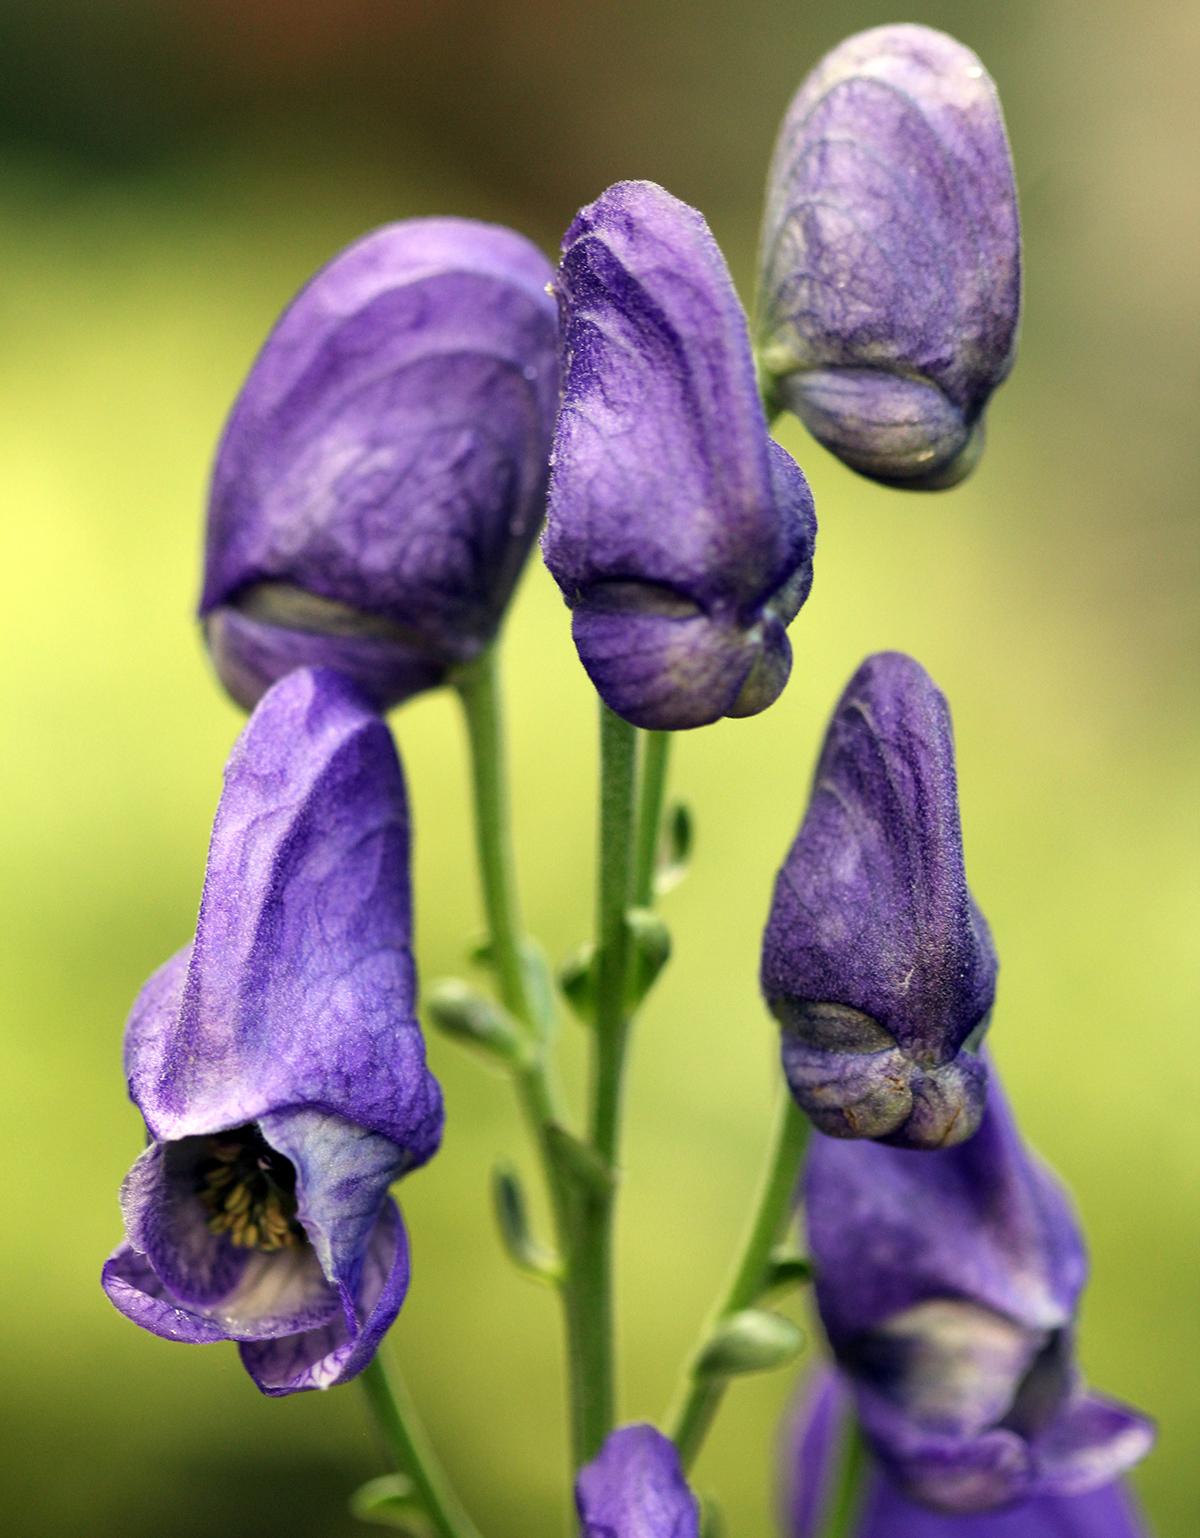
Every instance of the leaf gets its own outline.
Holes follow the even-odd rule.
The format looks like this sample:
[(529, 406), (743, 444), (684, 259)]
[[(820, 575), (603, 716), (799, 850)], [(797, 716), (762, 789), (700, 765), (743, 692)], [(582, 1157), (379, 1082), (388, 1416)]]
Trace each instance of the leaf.
[(626, 989), (627, 1008), (632, 1012), (641, 1004), (669, 959), (671, 952), (671, 938), (669, 929), (658, 915), (647, 909), (633, 909), (627, 915), (626, 921), (630, 938), (630, 963)]
[(686, 803), (678, 802), (672, 805), (665, 817), (660, 848), (654, 876), (654, 890), (660, 896), (677, 887), (689, 871), (694, 845), (694, 820), (690, 809)]
[(700, 1354), (695, 1371), (698, 1377), (728, 1377), (777, 1368), (793, 1360), (803, 1348), (804, 1335), (797, 1325), (779, 1315), (764, 1310), (750, 1309), (732, 1315), (720, 1324)]
[(557, 1167), (565, 1174), (576, 1191), (587, 1196), (607, 1199), (615, 1186), (615, 1174), (594, 1148), (557, 1123), (550, 1123), (547, 1128), (547, 1135)]
[(517, 1064), (523, 1059), (525, 1049), (522, 1030), (515, 1020), (497, 1003), (458, 979), (444, 979), (435, 983), (426, 995), (425, 1012), (429, 1022), (444, 1034), (482, 1053), (494, 1062)]
[(493, 1202), (502, 1243), (511, 1260), (523, 1274), (549, 1285), (556, 1285), (561, 1278), (561, 1267), (556, 1257), (533, 1237), (529, 1224), (527, 1207), (520, 1181), (514, 1170), (507, 1166), (497, 1166), (492, 1177)]
[[(670, 930), (658, 915), (647, 909), (630, 909), (626, 915), (626, 929), (628, 940), (628, 967), (625, 990), (624, 1007), (630, 1014), (639, 1007), (669, 959), (671, 952)], [(573, 1012), (585, 1025), (595, 1024), (599, 969), (596, 946), (587, 941), (563, 964), (559, 974), (559, 985)]]
[(799, 1252), (780, 1249), (772, 1253), (766, 1269), (763, 1293), (786, 1290), (806, 1284), (812, 1280), (814, 1272), (811, 1260)]
[(559, 986), (573, 1013), (584, 1025), (593, 1025), (595, 1020), (596, 983), (595, 945), (587, 941), (561, 966), (559, 973)]
[(407, 1534), (412, 1538), (432, 1538), (434, 1529), (417, 1496), (411, 1481), (401, 1474), (388, 1474), (368, 1481), (352, 1494), (349, 1501), (351, 1515), (362, 1521), (385, 1526)]

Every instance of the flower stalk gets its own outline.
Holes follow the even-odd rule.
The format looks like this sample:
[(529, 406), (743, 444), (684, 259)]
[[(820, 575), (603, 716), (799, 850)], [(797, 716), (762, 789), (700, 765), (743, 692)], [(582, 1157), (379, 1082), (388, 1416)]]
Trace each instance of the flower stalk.
[(481, 1538), (480, 1533), (456, 1494), (438, 1460), (404, 1384), (397, 1374), (389, 1374), (378, 1354), (360, 1376), (365, 1395), (381, 1435), (398, 1470), (411, 1480), (415, 1495), (440, 1538)]
[(710, 1317), (666, 1421), (668, 1433), (677, 1446), (684, 1469), (691, 1467), (718, 1411), (729, 1381), (727, 1377), (707, 1375), (697, 1370), (706, 1346), (724, 1320), (754, 1305), (767, 1290), (771, 1279), (770, 1258), (787, 1222), (792, 1205), (799, 1168), (808, 1137), (808, 1122), (785, 1089), (780, 1096), (779, 1109), (757, 1198), (752, 1205), (752, 1216), (725, 1292)]

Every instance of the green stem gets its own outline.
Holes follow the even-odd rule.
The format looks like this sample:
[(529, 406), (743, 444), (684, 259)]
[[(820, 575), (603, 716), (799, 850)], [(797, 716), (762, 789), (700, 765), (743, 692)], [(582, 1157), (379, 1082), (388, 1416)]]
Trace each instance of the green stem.
[(360, 1379), (373, 1414), (398, 1470), (410, 1479), (425, 1510), (441, 1538), (480, 1538), (479, 1531), (455, 1493), (431, 1446), (402, 1380), (388, 1374), (378, 1354), (363, 1372)]
[(573, 1226), (574, 1234), (570, 1273), (584, 1378), (580, 1386), (580, 1454), (583, 1462), (595, 1456), (615, 1422), (615, 1381), (613, 1304), (613, 1224), (623, 1073), (628, 1024), (626, 989), (629, 966), (628, 911), (632, 894), (636, 759), (636, 731), (601, 704), (601, 762), (596, 951), (597, 957), (594, 1051), (592, 1067), (590, 1141), (601, 1167), (612, 1179), (579, 1192)]
[(728, 1317), (754, 1304), (765, 1290), (771, 1253), (789, 1217), (799, 1167), (808, 1136), (808, 1123), (784, 1087), (781, 1098), (767, 1163), (738, 1259), (722, 1297), (709, 1320), (668, 1419), (668, 1432), (678, 1447), (684, 1467), (690, 1467), (719, 1408), (728, 1380), (698, 1376), (693, 1365), (716, 1327)]
[(839, 1461), (833, 1495), (828, 1517), (823, 1528), (822, 1538), (851, 1538), (856, 1528), (861, 1502), (863, 1478), (867, 1463), (866, 1446), (858, 1423), (851, 1413), (842, 1431)]
[(653, 904), (655, 872), (670, 753), (671, 733), (662, 731), (644, 733), (644, 749), (638, 807), (636, 864), (634, 883), (634, 906), (649, 907)]
[(500, 995), (507, 1009), (536, 1032), (543, 1024), (528, 982), (516, 890), (510, 828), (509, 799), (498, 668), (497, 648), (491, 647), (457, 677), (457, 686), (464, 712), (470, 751), (475, 809), (476, 844), (485, 910)]
[(596, 1060), (594, 1066), (591, 1133), (593, 1146), (607, 1164), (615, 1164), (618, 1143), (623, 1061), (628, 1022), (626, 991), (629, 967), (629, 934), (627, 917), (632, 895), (632, 848), (635, 822), (636, 730), (601, 704), (601, 767), (599, 869), (597, 904)]

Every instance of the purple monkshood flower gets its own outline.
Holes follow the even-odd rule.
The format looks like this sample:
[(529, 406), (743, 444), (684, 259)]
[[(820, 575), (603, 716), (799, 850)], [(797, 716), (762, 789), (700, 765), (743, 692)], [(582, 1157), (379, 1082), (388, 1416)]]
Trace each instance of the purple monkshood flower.
[(982, 448), (984, 408), (1014, 360), (1020, 305), (1020, 240), (1017, 196), (997, 89), (974, 53), (945, 34), (917, 25), (889, 25), (849, 37), (822, 60), (803, 84), (785, 116), (771, 166), (762, 247), (759, 327), (760, 357), (780, 405), (797, 413), (815, 437), (853, 469), (891, 485), (930, 490), (953, 485), (970, 472)]
[(986, 1091), (986, 1068), (975, 1052), (994, 999), (997, 961), (987, 924), (971, 897), (965, 879), (951, 723), (945, 699), (918, 663), (901, 653), (868, 657), (848, 683), (828, 729), (803, 823), (776, 881), (762, 957), (762, 988), (782, 1027), (782, 1060), (793, 1095), (821, 1131), (841, 1138), (874, 1138), (922, 1149), (945, 1146), (969, 1137), (980, 1122)]
[[(1113, 1481), (1083, 1494), (1034, 1496), (985, 1514), (952, 1515), (934, 1511), (912, 1502), (876, 1465), (867, 1470), (854, 1538), (1148, 1538), (1133, 1501), (1121, 1482)], [(834, 1373), (824, 1371), (794, 1418), (785, 1450), (784, 1485), (785, 1529), (791, 1538), (820, 1538), (836, 1478), (839, 1442), (848, 1422), (849, 1396)]]
[(573, 612), (573, 635), (583, 665), (608, 707), (637, 726), (659, 729), (690, 728), (763, 710), (779, 695), (791, 668), (787, 629), (811, 588), (815, 524), (811, 495), (801, 470), (770, 437), (757, 390), (746, 321), (720, 251), (700, 214), (650, 182), (617, 183), (578, 214), (565, 236), (557, 285), (563, 325), (563, 397), (555, 438), (543, 556)]
[(909, 1499), (941, 1511), (973, 1514), (1021, 1501), (1081, 1496), (1108, 1484), (1145, 1455), (1154, 1437), (1149, 1423), (1134, 1411), (1086, 1391), (1074, 1360), (1075, 1319), (1088, 1268), (1084, 1244), (1069, 1199), (1052, 1174), (1025, 1150), (994, 1074), (984, 1118), (974, 1138), (949, 1150), (920, 1152), (818, 1137), (810, 1147), (804, 1183), (805, 1212), (819, 1314), (867, 1441), (887, 1474)]
[(409, 824), (401, 769), (389, 732), (352, 685), (332, 671), (302, 669), (290, 674), (263, 697), (231, 754), (215, 821), (194, 942), (152, 975), (133, 1006), (124, 1046), (130, 1095), (145, 1120), (149, 1143), (123, 1183), (121, 1198), (126, 1238), (103, 1267), (103, 1285), (112, 1303), (136, 1323), (168, 1339), (194, 1343), (237, 1340), (246, 1370), (265, 1394), (280, 1395), (341, 1382), (365, 1368), (405, 1297), (409, 1273), (407, 1240), (388, 1185), (433, 1155), (441, 1136), (442, 1104), (414, 1014), (415, 976), (410, 947)]
[(583, 1538), (699, 1538), (699, 1507), (684, 1478), (675, 1445), (651, 1426), (642, 1424), (623, 1427), (610, 1434), (597, 1457), (580, 1471), (576, 1483), (576, 1502)]
[(201, 617), (217, 670), (234, 698), (250, 707), (270, 684), (298, 665), (329, 665), (352, 677), (380, 708), (439, 684), (490, 643), (542, 520), (549, 449), (558, 389), (557, 310), (546, 289), (553, 268), (527, 240), (508, 229), (461, 219), (430, 218), (385, 226), (346, 249), (309, 282), (279, 320), (250, 371), (223, 434), (212, 479)]

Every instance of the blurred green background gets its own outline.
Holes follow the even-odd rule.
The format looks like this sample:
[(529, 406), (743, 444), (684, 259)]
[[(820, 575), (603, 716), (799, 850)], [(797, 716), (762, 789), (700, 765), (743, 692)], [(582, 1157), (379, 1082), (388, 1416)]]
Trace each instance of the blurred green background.
[[(912, 650), (947, 691), (956, 718), (969, 872), (1004, 959), (993, 1043), (1026, 1130), (1074, 1188), (1094, 1252), (1081, 1352), (1093, 1381), (1159, 1417), (1162, 1440), (1135, 1480), (1162, 1538), (1193, 1538), (1200, 1501), (1197, 1308), (1196, 627), (1197, 195), (1189, 157), (1200, 23), (1193, 5), (932, 0), (904, 18), (873, 0), (608, 0), (128, 0), (6, 0), (0, 6), (0, 350), (5, 658), (0, 680), (9, 745), (0, 769), (5, 1127), (4, 1504), (10, 1533), (134, 1538), (351, 1534), (345, 1493), (383, 1465), (354, 1388), (271, 1403), (256, 1396), (230, 1349), (185, 1350), (137, 1333), (101, 1297), (97, 1267), (119, 1234), (116, 1188), (140, 1141), (118, 1064), (122, 1018), (143, 977), (190, 934), (222, 763), (241, 720), (212, 682), (193, 623), (206, 475), (217, 433), (252, 355), (281, 305), (319, 263), (372, 224), (417, 213), (455, 212), (512, 222), (552, 249), (574, 210), (619, 176), (651, 176), (705, 210), (749, 300), (762, 179), (777, 120), (805, 70), (845, 32), (897, 18), (943, 25), (977, 48), (1001, 86), (1022, 186), (1028, 295), (1020, 364), (994, 405), (982, 469), (952, 494), (906, 498), (852, 477), (789, 425), (783, 437), (810, 473), (821, 524), (814, 595), (794, 628), (795, 676), (776, 709), (681, 740), (674, 781), (699, 820), (695, 874), (664, 905), (677, 945), (634, 1046), (620, 1264), (624, 1413), (658, 1415), (738, 1234), (763, 1145), (774, 1080), (774, 1032), (756, 996), (757, 946), (773, 874), (799, 817), (823, 720), (851, 669), (872, 648)], [(490, 1162), (523, 1146), (503, 1085), (440, 1040), (432, 1042), (450, 1108), (445, 1152), (404, 1187), (416, 1278), (393, 1340), (435, 1435), (490, 1538), (541, 1538), (560, 1529), (564, 1449), (557, 1322), (551, 1297), (517, 1279), (496, 1252), (485, 1187)], [(586, 933), (592, 884), (593, 704), (552, 582), (534, 561), (509, 626), (507, 647), (522, 875), (529, 923), (558, 958)], [(459, 726), (450, 699), (431, 696), (396, 717), (417, 815), (418, 954), (426, 980), (455, 970), (478, 922)], [(723, 1498), (734, 1538), (772, 1532), (774, 1430), (791, 1385), (782, 1374), (734, 1390), (698, 1473)]]

